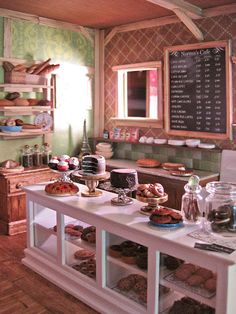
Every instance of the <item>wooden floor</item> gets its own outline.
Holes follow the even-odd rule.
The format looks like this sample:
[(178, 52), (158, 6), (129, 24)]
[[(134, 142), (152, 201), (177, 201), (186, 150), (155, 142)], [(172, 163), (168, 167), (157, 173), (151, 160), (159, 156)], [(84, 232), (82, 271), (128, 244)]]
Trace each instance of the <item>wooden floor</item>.
[(0, 235), (0, 314), (48, 314), (52, 313), (59, 314), (96, 314), (98, 313), (83, 303), (46, 280), (23, 265), (21, 261), (24, 255), (23, 251), (26, 245), (26, 234), (20, 234), (22, 235), (12, 236)]

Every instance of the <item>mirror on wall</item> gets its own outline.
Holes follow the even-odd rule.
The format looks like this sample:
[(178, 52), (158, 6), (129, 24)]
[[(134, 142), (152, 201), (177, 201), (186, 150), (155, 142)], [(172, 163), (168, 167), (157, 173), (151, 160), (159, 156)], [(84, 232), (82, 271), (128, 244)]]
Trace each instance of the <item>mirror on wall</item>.
[(161, 62), (148, 62), (144, 63), (114, 66), (112, 70), (117, 71), (117, 106), (116, 119), (122, 119), (132, 120), (139, 119), (149, 119), (162, 120), (162, 69)]

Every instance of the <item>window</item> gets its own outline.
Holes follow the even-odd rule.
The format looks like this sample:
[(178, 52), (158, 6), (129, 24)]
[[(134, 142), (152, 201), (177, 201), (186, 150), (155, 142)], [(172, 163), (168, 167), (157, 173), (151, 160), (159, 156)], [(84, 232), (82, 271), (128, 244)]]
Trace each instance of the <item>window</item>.
[(162, 100), (162, 73), (161, 62), (148, 62), (146, 63), (134, 64), (117, 66), (113, 67), (113, 71), (117, 71), (117, 106), (116, 115), (113, 119), (119, 122), (119, 126), (123, 123), (125, 125), (138, 125), (145, 123), (153, 124), (153, 127), (163, 127)]

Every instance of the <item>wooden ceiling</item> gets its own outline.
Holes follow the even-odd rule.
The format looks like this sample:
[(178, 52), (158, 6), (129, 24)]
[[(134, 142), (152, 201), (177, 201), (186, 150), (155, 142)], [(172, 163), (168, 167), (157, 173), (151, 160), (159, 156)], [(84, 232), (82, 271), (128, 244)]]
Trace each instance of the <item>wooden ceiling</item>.
[[(47, 1), (43, 0), (0, 0), (0, 16), (1, 14), (1, 8), (4, 9), (26, 13), (32, 15), (56, 20), (75, 24), (92, 28), (96, 28), (103, 29), (125, 24), (174, 15), (173, 12), (167, 8), (162, 7), (156, 4), (159, 1), (137, 0), (51, 0)], [(214, 7), (235, 4), (236, 0), (185, 0), (190, 4), (197, 6), (202, 9), (214, 8)], [(183, 0), (173, 0), (171, 1), (161, 1), (164, 2), (177, 3)]]

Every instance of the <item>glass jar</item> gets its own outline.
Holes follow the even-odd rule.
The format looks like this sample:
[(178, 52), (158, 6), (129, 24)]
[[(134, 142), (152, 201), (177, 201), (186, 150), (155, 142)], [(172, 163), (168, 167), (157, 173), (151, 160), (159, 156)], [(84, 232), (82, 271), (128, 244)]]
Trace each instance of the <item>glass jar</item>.
[(186, 193), (182, 196), (181, 213), (185, 222), (190, 223), (199, 223), (201, 220), (203, 209), (203, 199), (200, 193), (202, 189), (202, 188), (199, 184), (200, 180), (198, 176), (194, 175), (189, 178), (189, 179), (188, 183), (184, 186), (185, 192)]
[(42, 162), (44, 165), (48, 165), (49, 162), (52, 157), (52, 153), (50, 147), (48, 143), (44, 143), (42, 147)]
[(206, 212), (206, 230), (212, 232), (220, 233), (231, 232), (236, 232), (236, 184), (219, 181), (214, 182), (210, 182), (206, 185), (206, 189), (209, 194), (206, 198), (205, 208)]
[(21, 161), (22, 166), (26, 168), (34, 166), (33, 165), (33, 157), (32, 150), (29, 145), (24, 145), (23, 150), (22, 148)]
[(42, 154), (41, 152), (38, 144), (35, 144), (33, 148), (33, 166), (34, 166), (38, 167), (42, 165)]

